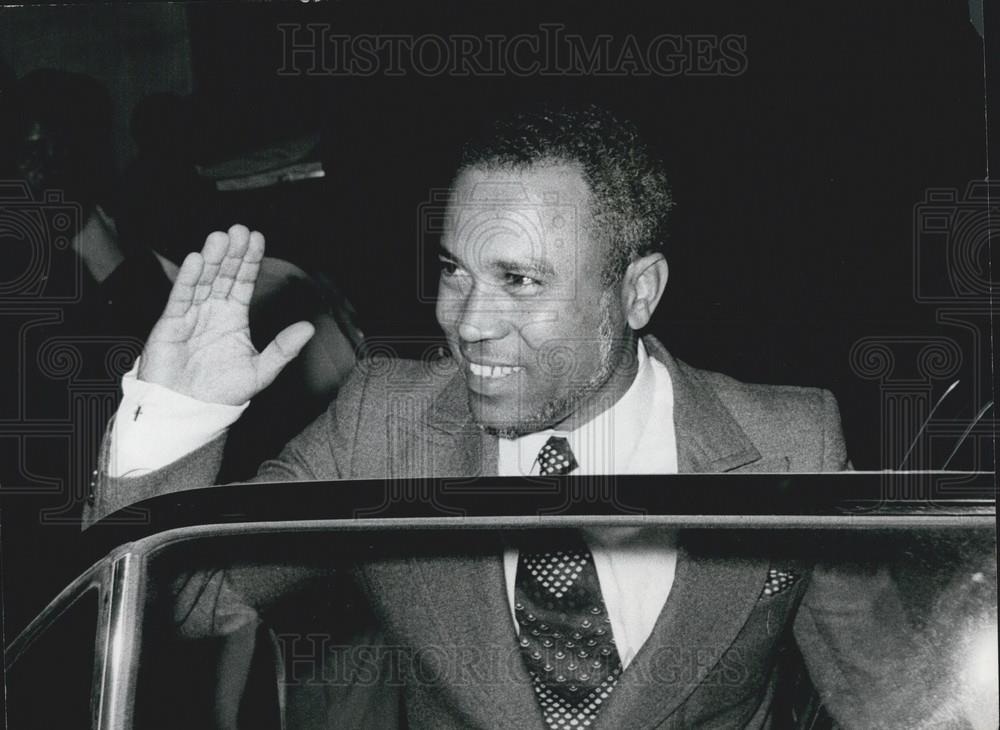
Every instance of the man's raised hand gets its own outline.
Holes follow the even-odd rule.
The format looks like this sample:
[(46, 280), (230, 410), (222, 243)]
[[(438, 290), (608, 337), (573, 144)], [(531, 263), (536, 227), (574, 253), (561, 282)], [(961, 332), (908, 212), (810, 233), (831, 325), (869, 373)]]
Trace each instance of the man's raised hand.
[(249, 305), (264, 253), (264, 238), (258, 231), (251, 232), (243, 225), (234, 225), (227, 233), (215, 232), (209, 235), (201, 252), (189, 254), (184, 260), (170, 294), (166, 308), (150, 334), (142, 353), (138, 378), (202, 401), (232, 405), (242, 404), (267, 387), (279, 373), (300, 351), (315, 332), (310, 322), (298, 322), (282, 330), (261, 354), (253, 347), (249, 331)]

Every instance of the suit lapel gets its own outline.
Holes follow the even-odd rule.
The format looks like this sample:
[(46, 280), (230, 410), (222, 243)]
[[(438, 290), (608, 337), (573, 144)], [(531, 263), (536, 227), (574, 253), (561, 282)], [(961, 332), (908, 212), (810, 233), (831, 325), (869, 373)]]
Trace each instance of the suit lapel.
[[(360, 569), (380, 610), (400, 642), (428, 655), (456, 650), (460, 656), (446, 658), (442, 686), (450, 704), (458, 709), (473, 727), (539, 728), (543, 720), (526, 670), (519, 656), (505, 585), (501, 544), (492, 550), (470, 551), (460, 545), (433, 555), (424, 554), (400, 560), (367, 561)], [(466, 384), (459, 372), (422, 412), (395, 412), (390, 417), (393, 438), (390, 439), (389, 474), (395, 478), (492, 476), (498, 474), (498, 442), (475, 425), (468, 407)]]
[[(681, 540), (673, 586), (651, 634), (622, 677), (600, 719), (605, 727), (651, 727), (677, 710), (736, 639), (758, 599), (769, 568), (768, 561), (691, 553)], [(712, 389), (704, 383), (696, 370), (673, 358), (653, 336), (643, 338), (648, 352), (668, 368), (673, 392), (679, 473), (717, 473), (737, 471), (786, 471), (787, 460), (764, 459)]]
[(730, 556), (693, 555), (682, 545), (679, 550), (674, 584), (651, 635), (623, 674), (600, 718), (601, 725), (607, 727), (652, 727), (675, 712), (735, 641), (760, 595), (770, 565), (766, 560), (734, 558)]
[(696, 370), (673, 358), (654, 337), (648, 336), (642, 339), (650, 355), (665, 365), (670, 375), (674, 402), (674, 418), (678, 455), (678, 469), (680, 473), (723, 472), (739, 468), (758, 460), (762, 457), (713, 390), (704, 383)]
[(520, 655), (507, 594), (501, 548), (491, 554), (473, 558), (464, 557), (439, 561), (425, 561), (419, 566), (427, 594), (441, 596), (441, 587), (450, 584), (456, 588), (444, 604), (439, 625), (441, 641), (457, 640), (460, 647), (476, 647), (482, 651), (470, 659), (471, 682), (479, 682), (480, 699), (475, 709), (484, 727), (495, 727), (497, 718), (505, 717), (513, 728), (536, 727), (541, 721), (541, 713), (533, 691), (531, 681)]
[(528, 675), (519, 654), (505, 584), (500, 543), (473, 552), (457, 547), (446, 547), (442, 552), (403, 559), (366, 562), (360, 569), (394, 639), (411, 648), (421, 662), (419, 670), (426, 677), (437, 677), (447, 705), (455, 708), (469, 726), (510, 728), (517, 730), (542, 726), (542, 716)]

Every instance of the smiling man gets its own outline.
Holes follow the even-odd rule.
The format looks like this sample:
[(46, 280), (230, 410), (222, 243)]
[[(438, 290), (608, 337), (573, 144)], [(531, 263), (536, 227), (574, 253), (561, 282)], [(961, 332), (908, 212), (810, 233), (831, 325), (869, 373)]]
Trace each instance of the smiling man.
[[(660, 301), (669, 273), (662, 245), (672, 200), (665, 173), (631, 125), (598, 108), (515, 115), (466, 148), (445, 217), (437, 314), (452, 356), (443, 361), (361, 363), (328, 411), (259, 471), (261, 481), (585, 474), (596, 475), (840, 470), (847, 462), (836, 404), (827, 391), (748, 384), (675, 361), (654, 337), (638, 338)], [(469, 674), (405, 682), (396, 720), (410, 727), (769, 727), (780, 651), (793, 629), (811, 673), (843, 722), (867, 724), (862, 694), (878, 692), (879, 680), (867, 669), (852, 675), (845, 667), (873, 667), (870, 652), (882, 651), (872, 612), (888, 607), (892, 590), (882, 576), (845, 576), (794, 565), (754, 553), (740, 554), (662, 529), (605, 529), (552, 533), (533, 541), (498, 546), (495, 555), (420, 555), (407, 562), (372, 559), (357, 565), (358, 576), (387, 635), (413, 650), (463, 651)], [(165, 312), (149, 337), (137, 368), (124, 379), (124, 397), (86, 516), (88, 521), (149, 495), (213, 483), (227, 426), (298, 352), (313, 333), (307, 322), (290, 326), (259, 354), (247, 336), (247, 308), (264, 246), (261, 234), (237, 226), (209, 237), (202, 252), (185, 259)], [(497, 683), (486, 682), (493, 658), (513, 653), (517, 660)]]
[[(476, 421), (490, 432), (508, 440), (554, 426), (572, 431), (618, 400), (635, 380), (635, 331), (646, 324), (666, 283), (667, 267), (662, 252), (636, 256), (624, 272), (613, 271), (614, 232), (605, 232), (590, 211), (592, 198), (583, 166), (554, 157), (518, 167), (491, 160), (464, 168), (454, 183), (455, 200), (440, 257), (442, 269), (436, 314), (454, 358), (466, 374), (470, 408)], [(663, 218), (670, 206), (664, 178), (661, 192), (665, 207), (656, 215)]]

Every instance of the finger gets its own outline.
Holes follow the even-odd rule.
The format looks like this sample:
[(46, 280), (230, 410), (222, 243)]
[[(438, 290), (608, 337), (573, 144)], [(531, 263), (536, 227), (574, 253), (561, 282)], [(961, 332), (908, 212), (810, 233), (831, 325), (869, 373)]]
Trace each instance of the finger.
[(204, 260), (204, 265), (196, 287), (194, 298), (195, 302), (202, 302), (209, 296), (213, 282), (219, 270), (221, 263), (224, 258), (230, 242), (228, 233), (217, 231), (212, 233), (207, 237), (201, 253)]
[(184, 315), (190, 307), (194, 298), (195, 286), (200, 278), (204, 263), (202, 255), (196, 252), (191, 252), (185, 258), (178, 272), (176, 279), (170, 292), (163, 316), (172, 317), (179, 317)]
[(257, 383), (259, 389), (266, 388), (289, 362), (296, 357), (316, 331), (314, 327), (310, 322), (302, 321), (290, 326), (281, 331), (259, 356), (257, 362)]
[(265, 239), (259, 232), (254, 231), (250, 233), (246, 251), (236, 274), (230, 294), (231, 298), (246, 305), (250, 303), (264, 254), (265, 248)]
[(246, 227), (241, 225), (234, 225), (229, 230), (229, 244), (217, 274), (212, 284), (211, 297), (223, 299), (229, 296), (231, 290), (243, 258), (247, 251), (250, 233)]

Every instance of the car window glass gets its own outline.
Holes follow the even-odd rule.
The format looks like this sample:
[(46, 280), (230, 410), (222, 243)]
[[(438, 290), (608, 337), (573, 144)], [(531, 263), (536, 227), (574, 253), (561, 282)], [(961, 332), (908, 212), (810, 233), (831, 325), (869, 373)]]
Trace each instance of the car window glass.
[[(417, 580), (431, 566), (478, 565), (496, 578), (502, 550), (539, 531), (429, 530), (248, 534), (190, 540), (161, 551), (152, 559), (137, 700), (137, 727), (216, 727), (271, 728), (304, 728), (335, 726), (402, 727), (401, 691), (413, 682), (459, 682), (462, 672), (477, 671), (476, 682), (490, 681), (482, 671), (497, 671), (497, 682), (521, 660), (511, 622), (508, 644), (472, 648), (460, 638), (438, 644), (432, 653), (391, 639), (379, 608), (370, 605), (353, 569), (356, 560), (390, 566)], [(687, 560), (759, 562), (790, 578), (791, 590), (778, 580), (773, 595), (765, 589), (767, 576), (742, 628), (786, 632), (789, 639), (768, 663), (780, 670), (774, 709), (790, 723), (808, 721), (815, 727), (832, 727), (831, 712), (852, 711), (850, 718), (897, 723), (920, 717), (975, 728), (996, 726), (996, 547), (993, 529), (938, 529), (848, 530), (792, 529), (684, 530), (681, 542)], [(868, 611), (866, 634), (851, 635), (839, 649), (845, 657), (870, 655), (872, 643), (880, 645), (863, 711), (857, 697), (818, 696), (804, 657), (826, 638), (821, 631), (809, 631), (804, 622), (785, 622), (787, 604), (800, 601), (808, 595), (800, 612), (825, 625), (848, 619), (851, 612)], [(694, 646), (664, 657), (670, 676), (650, 676), (656, 687), (697, 674), (754, 686), (759, 679), (739, 668), (754, 666), (753, 644), (722, 660)], [(412, 615), (436, 610), (414, 582)], [(481, 601), (481, 597), (460, 590), (439, 600), (451, 605)]]
[(96, 631), (99, 609), (99, 590), (92, 587), (78, 596), (36, 638), (7, 670), (8, 727), (29, 730), (49, 730), (53, 728), (91, 728), (91, 701), (94, 672)]

